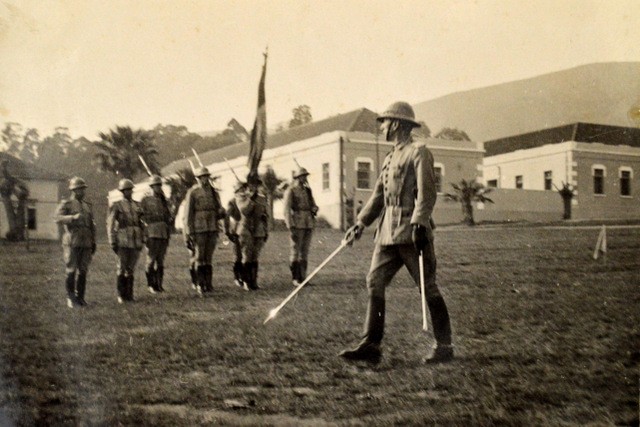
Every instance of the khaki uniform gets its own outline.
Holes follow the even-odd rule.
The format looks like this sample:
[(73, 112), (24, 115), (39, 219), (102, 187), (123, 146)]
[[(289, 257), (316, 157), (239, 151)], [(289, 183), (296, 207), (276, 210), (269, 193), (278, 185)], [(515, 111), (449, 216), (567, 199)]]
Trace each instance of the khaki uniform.
[(110, 245), (117, 248), (118, 264), (117, 263), (118, 275), (118, 294), (123, 300), (128, 301), (133, 300), (133, 283), (135, 267), (139, 258), (140, 252), (143, 246), (143, 233), (142, 212), (139, 202), (124, 199), (113, 203), (109, 210), (107, 221), (107, 232)]
[(294, 281), (301, 282), (306, 278), (306, 273), (308, 261), (308, 254), (315, 224), (315, 219), (318, 209), (313, 197), (311, 189), (308, 185), (302, 185), (297, 179), (293, 183), (286, 192), (284, 199), (284, 214), (285, 222), (290, 232), (290, 254), (289, 258), (292, 275)]
[(163, 194), (159, 196), (154, 193), (143, 198), (141, 202), (142, 218), (145, 225), (145, 233), (147, 250), (146, 267), (146, 273), (149, 287), (155, 291), (163, 291), (163, 285), (164, 260), (166, 253), (170, 237), (173, 219), (166, 199)]
[[(96, 243), (96, 229), (91, 204), (84, 200), (78, 200), (73, 195), (70, 199), (64, 200), (60, 203), (54, 216), (55, 222), (62, 225), (64, 229), (62, 240), (63, 254), (67, 276), (66, 289), (69, 298), (83, 301), (86, 287), (86, 278)], [(80, 214), (79, 219), (74, 219), (76, 214)], [(78, 276), (76, 281), (76, 272)]]
[(257, 276), (259, 265), (258, 259), (261, 251), (268, 237), (269, 215), (269, 203), (267, 198), (258, 191), (253, 198), (246, 192), (238, 192), (235, 196), (235, 200), (241, 214), (241, 218), (237, 226), (237, 231), (241, 248), (242, 256), (244, 282), (246, 283), (249, 289), (258, 289)]
[(184, 219), (183, 231), (186, 241), (190, 241), (193, 249), (199, 289), (203, 292), (212, 291), (212, 258), (217, 242), (219, 230), (219, 221), (224, 219), (225, 213), (216, 190), (212, 186), (204, 187), (197, 183), (188, 192), (185, 198)]

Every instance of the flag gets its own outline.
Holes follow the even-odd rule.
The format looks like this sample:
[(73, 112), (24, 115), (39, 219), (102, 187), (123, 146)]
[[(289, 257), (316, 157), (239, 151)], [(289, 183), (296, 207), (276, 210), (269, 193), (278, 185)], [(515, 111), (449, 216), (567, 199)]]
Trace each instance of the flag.
[(258, 177), (258, 168), (266, 142), (267, 131), (266, 126), (266, 107), (265, 84), (265, 80), (267, 60), (267, 54), (265, 51), (264, 56), (264, 63), (258, 89), (258, 100), (256, 116), (253, 128), (250, 137), (250, 146), (248, 160), (249, 177)]

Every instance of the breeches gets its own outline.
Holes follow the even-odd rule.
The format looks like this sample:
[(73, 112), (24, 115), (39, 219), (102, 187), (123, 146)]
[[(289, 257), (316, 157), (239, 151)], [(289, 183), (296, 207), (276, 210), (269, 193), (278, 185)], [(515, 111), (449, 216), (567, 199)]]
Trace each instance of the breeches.
[(243, 263), (256, 262), (258, 261), (260, 253), (265, 243), (265, 237), (255, 237), (242, 235), (239, 237), (240, 247), (241, 245), (242, 261)]
[(147, 249), (146, 266), (146, 270), (150, 271), (164, 266), (164, 260), (169, 242), (169, 239), (148, 238), (146, 243)]
[(292, 228), (290, 231), (290, 255), (289, 260), (290, 262), (303, 261), (307, 260), (313, 232), (313, 229)]
[(135, 267), (139, 258), (140, 250), (135, 248), (119, 248), (117, 253), (118, 259), (117, 267), (118, 275), (133, 276), (134, 274)]
[[(384, 298), (386, 288), (390, 283), (396, 273), (403, 265), (406, 266), (416, 285), (420, 286), (419, 261), (419, 257), (418, 253), (412, 244), (401, 244), (399, 245), (376, 245), (374, 251), (369, 272), (367, 276), (367, 287), (370, 296)], [(440, 296), (440, 293), (436, 283), (436, 262), (433, 241), (430, 241), (424, 251), (424, 267), (426, 296), (428, 299)]]
[(63, 247), (63, 256), (65, 264), (65, 270), (67, 274), (78, 271), (81, 273), (87, 273), (89, 265), (92, 259), (91, 248), (79, 247), (73, 247), (65, 245)]
[(195, 234), (194, 251), (195, 267), (212, 265), (212, 257), (217, 244), (218, 232), (204, 232)]

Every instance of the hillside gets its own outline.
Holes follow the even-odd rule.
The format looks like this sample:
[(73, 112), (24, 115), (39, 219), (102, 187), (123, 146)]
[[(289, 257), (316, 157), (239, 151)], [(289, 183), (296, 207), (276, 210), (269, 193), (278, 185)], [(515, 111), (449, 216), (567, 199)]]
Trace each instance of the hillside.
[(417, 118), (426, 122), (432, 131), (436, 132), (445, 127), (456, 127), (467, 132), (474, 141), (484, 141), (567, 124), (579, 121), (583, 122), (623, 126), (633, 126), (627, 116), (630, 108), (640, 100), (640, 62), (622, 63), (600, 63), (585, 65), (536, 77), (452, 94), (414, 105)]

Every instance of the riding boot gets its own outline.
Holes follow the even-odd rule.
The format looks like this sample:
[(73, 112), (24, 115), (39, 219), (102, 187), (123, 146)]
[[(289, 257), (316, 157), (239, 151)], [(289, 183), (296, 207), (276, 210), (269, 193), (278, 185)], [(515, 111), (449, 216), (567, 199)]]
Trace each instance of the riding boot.
[(126, 277), (123, 275), (118, 275), (117, 278), (117, 287), (118, 301), (121, 302), (125, 301), (127, 298), (126, 281)]
[(213, 291), (212, 282), (212, 278), (213, 266), (211, 265), (207, 265), (205, 270), (206, 284), (206, 288), (207, 292), (211, 292)]
[(134, 300), (134, 276), (133, 274), (127, 277), (127, 300), (133, 302)]
[(202, 294), (206, 292), (207, 285), (206, 278), (206, 266), (202, 265), (197, 267), (196, 271), (197, 275), (196, 288), (199, 294)]
[(385, 310), (385, 298), (370, 296), (368, 304), (364, 328), (364, 335), (361, 341), (356, 348), (343, 351), (338, 355), (348, 360), (354, 360), (365, 361), (373, 363), (378, 363), (382, 355), (380, 347), (384, 332)]
[(257, 290), (261, 288), (258, 284), (258, 274), (259, 264), (257, 261), (252, 263), (252, 271), (251, 269), (252, 275), (252, 290)]
[(233, 265), (234, 283), (238, 286), (242, 287), (243, 286), (242, 267), (242, 263), (239, 261), (235, 261)]
[(437, 344), (436, 348), (432, 356), (425, 359), (425, 363), (441, 363), (451, 361), (454, 357), (452, 342), (450, 319), (446, 303), (441, 295), (436, 297), (427, 299), (427, 304), (431, 315), (431, 319), (433, 326), (434, 334)]
[(85, 294), (86, 286), (86, 272), (84, 273), (81, 272), (78, 274), (76, 290), (77, 303), (82, 306), (86, 306), (87, 304), (84, 298)]
[(156, 281), (155, 272), (152, 267), (147, 271), (145, 273), (147, 281), (148, 289), (150, 293), (155, 294), (156, 292), (157, 284), (156, 286)]
[(67, 304), (69, 308), (73, 308), (74, 304), (76, 303), (75, 288), (76, 287), (75, 280), (75, 272), (67, 273), (65, 282), (65, 286), (67, 294)]
[(252, 279), (253, 281), (252, 267), (252, 263), (248, 262), (244, 262), (243, 264), (242, 262), (242, 275), (244, 284), (243, 288), (246, 290), (252, 290), (253, 288)]
[(164, 268), (163, 266), (158, 266), (156, 272), (156, 290), (159, 292), (164, 292), (163, 284)]
[(298, 264), (300, 264), (299, 277), (300, 282), (302, 282), (306, 279), (307, 275), (307, 260), (303, 260)]
[(191, 265), (189, 269), (190, 276), (191, 280), (192, 287), (195, 289), (197, 289), (198, 283), (198, 275), (196, 267), (193, 265)]
[(301, 282), (299, 276), (299, 262), (297, 261), (293, 261), (290, 265), (290, 269), (292, 276), (292, 282), (293, 286), (299, 286)]

